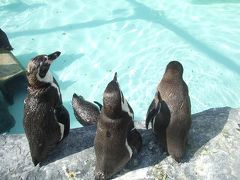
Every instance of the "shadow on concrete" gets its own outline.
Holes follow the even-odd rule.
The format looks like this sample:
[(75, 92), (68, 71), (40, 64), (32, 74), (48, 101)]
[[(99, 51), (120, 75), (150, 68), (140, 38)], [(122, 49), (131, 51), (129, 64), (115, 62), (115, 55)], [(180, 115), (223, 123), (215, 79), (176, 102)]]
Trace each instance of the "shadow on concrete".
[(231, 109), (230, 107), (223, 107), (219, 108), (214, 108), (206, 110), (196, 114), (192, 115), (192, 126), (189, 133), (188, 144), (186, 148), (186, 154), (183, 160), (183, 162), (189, 161), (199, 149), (200, 149), (207, 143), (221, 132), (225, 125), (228, 119), (229, 113)]
[[(231, 109), (230, 107), (223, 107), (221, 108), (214, 108), (206, 110), (202, 112), (198, 113), (192, 115), (192, 126), (190, 130), (187, 148), (184, 156), (181, 162), (189, 162), (196, 152), (220, 133), (224, 127), (228, 119), (229, 113)], [(144, 129), (144, 125), (145, 124), (141, 123), (142, 129), (139, 130), (143, 138), (143, 146), (141, 152), (137, 155), (127, 164), (126, 168), (130, 170), (134, 170), (143, 168), (153, 166), (161, 161), (167, 157), (167, 153), (163, 153), (164, 151), (160, 144), (158, 140), (153, 134), (151, 129), (148, 130)], [(135, 164), (136, 160), (138, 162), (136, 166)], [(125, 172), (120, 172), (123, 173)]]
[(93, 126), (88, 126), (80, 128), (72, 129), (70, 131), (69, 135), (60, 143), (58, 145), (48, 157), (46, 161), (42, 163), (41, 162), (41, 166), (44, 166), (50, 163), (63, 158), (82, 151), (91, 147), (93, 147), (94, 140), (96, 132), (96, 126), (91, 125)]
[[(189, 138), (187, 148), (182, 162), (187, 162), (193, 157), (196, 152), (200, 149), (208, 142), (220, 133), (227, 121), (229, 113), (231, 108), (227, 107), (217, 108), (211, 109), (192, 115), (192, 126), (189, 134)], [(58, 146), (49, 156), (48, 160), (41, 165), (47, 165), (47, 164), (56, 160), (61, 159), (70, 155), (81, 152), (81, 151), (93, 146), (96, 130), (96, 126), (88, 126), (80, 128), (73, 129), (67, 138), (61, 143)], [(167, 155), (163, 150), (159, 142), (153, 134), (151, 129), (147, 130), (145, 129), (144, 124), (140, 122), (142, 128), (138, 129), (142, 136), (143, 141), (143, 145), (141, 150), (139, 154), (134, 155), (132, 159), (128, 163), (125, 167), (126, 168), (131, 171), (151, 166), (153, 166), (163, 160)], [(125, 172), (121, 170), (120, 174), (124, 174)]]

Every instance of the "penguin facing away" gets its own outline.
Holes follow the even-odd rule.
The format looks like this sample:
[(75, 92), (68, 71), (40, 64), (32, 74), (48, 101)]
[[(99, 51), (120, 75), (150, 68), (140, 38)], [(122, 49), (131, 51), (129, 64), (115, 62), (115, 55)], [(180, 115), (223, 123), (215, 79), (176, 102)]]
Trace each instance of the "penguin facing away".
[(116, 173), (122, 169), (131, 158), (133, 154), (137, 153), (140, 151), (142, 144), (142, 139), (140, 133), (135, 129), (133, 119), (134, 114), (132, 109), (128, 102), (124, 97), (117, 80), (117, 73), (115, 73), (114, 79), (108, 84), (104, 92), (103, 97), (103, 106), (101, 111), (99, 120), (97, 124), (97, 130), (94, 142), (94, 146), (96, 158), (95, 179), (107, 179), (111, 177)]
[[(159, 128), (158, 132), (154, 132), (161, 135), (162, 143), (167, 145), (167, 150), (170, 155), (179, 163), (181, 159), (185, 152), (186, 143), (189, 130), (191, 126), (191, 106), (190, 99), (188, 91), (188, 87), (183, 79), (183, 67), (181, 63), (177, 61), (171, 61), (167, 66), (164, 75), (157, 88), (157, 90), (162, 100), (161, 107), (161, 123), (158, 124), (159, 120), (155, 118), (154, 130), (155, 129)], [(163, 121), (165, 126), (167, 125), (166, 132), (162, 134), (167, 136), (166, 137), (162, 136), (160, 130), (163, 128), (162, 123)], [(168, 114), (170, 110), (170, 115)], [(170, 118), (170, 120), (167, 119)]]
[[(93, 125), (93, 124), (97, 124), (102, 106), (101, 104), (95, 101), (94, 102), (95, 104), (92, 103), (86, 100), (81, 96), (78, 96), (78, 95), (74, 93), (72, 99), (72, 105), (74, 112), (74, 114), (76, 118), (79, 122), (81, 124), (84, 126)], [(95, 105), (96, 104), (98, 105)]]
[(70, 124), (69, 114), (65, 107), (64, 107), (62, 103), (62, 99), (59, 87), (56, 81), (52, 75), (49, 70), (51, 64), (61, 53), (57, 51), (49, 55), (41, 55), (37, 56), (31, 60), (28, 64), (27, 72), (28, 86), (28, 91), (26, 99), (24, 101), (24, 120), (23, 122), (24, 128), (29, 144), (32, 160), (35, 165), (43, 161), (59, 142), (63, 140), (67, 136), (69, 132)]

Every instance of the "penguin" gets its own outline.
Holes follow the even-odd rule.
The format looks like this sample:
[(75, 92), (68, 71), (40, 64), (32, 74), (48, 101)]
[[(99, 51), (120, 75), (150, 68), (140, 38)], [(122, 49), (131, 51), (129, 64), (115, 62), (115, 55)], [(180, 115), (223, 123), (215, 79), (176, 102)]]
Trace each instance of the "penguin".
[(5, 32), (0, 28), (0, 49), (11, 51), (14, 49), (12, 47)]
[(69, 114), (67, 110), (63, 105), (60, 90), (57, 82), (49, 70), (50, 66), (55, 59), (61, 54), (59, 51), (53, 53), (48, 55), (41, 55), (37, 56), (31, 60), (28, 64), (27, 71), (28, 88), (27, 89), (28, 91), (27, 96), (24, 101), (24, 119), (23, 123), (25, 132), (27, 137), (30, 149), (32, 160), (35, 166), (39, 163), (41, 163), (60, 141), (61, 141), (68, 135), (70, 126), (70, 121)]
[[(167, 146), (167, 151), (170, 156), (178, 162), (180, 162), (185, 152), (187, 140), (188, 133), (190, 129), (192, 121), (191, 118), (191, 106), (189, 94), (187, 85), (183, 79), (183, 67), (181, 63), (177, 61), (172, 61), (168, 63), (168, 64), (165, 70), (163, 77), (158, 85), (157, 90), (161, 98), (164, 103), (161, 103), (161, 108), (160, 113), (161, 111), (160, 117), (161, 116), (160, 120), (157, 118), (155, 118), (154, 130), (155, 129), (159, 128), (159, 132), (163, 126), (161, 124), (167, 125), (166, 132), (166, 137), (164, 141)], [(169, 117), (169, 123), (167, 122)]]
[[(79, 96), (75, 93), (74, 92), (72, 99), (72, 105), (74, 112), (74, 114), (76, 118), (79, 122), (81, 124), (84, 126), (92, 125), (96, 125), (99, 118), (100, 113), (102, 106), (101, 104), (95, 101), (94, 102), (95, 104), (92, 103), (86, 100), (81, 96)], [(98, 106), (94, 105), (97, 104)]]
[(104, 92), (103, 97), (103, 106), (101, 110), (99, 120), (97, 124), (97, 128), (96, 135), (94, 141), (94, 146), (96, 158), (95, 175), (95, 179), (107, 179), (111, 177), (116, 173), (120, 171), (132, 157), (140, 151), (142, 144), (142, 138), (140, 134), (136, 129), (133, 121), (134, 117), (134, 113), (131, 107), (128, 102), (124, 97), (117, 80), (117, 73), (115, 73), (113, 80), (108, 84)]
[(169, 124), (170, 120), (170, 111), (165, 101), (163, 101), (161, 97), (159, 92), (157, 91), (155, 94), (155, 96), (150, 105), (146, 116), (146, 123), (145, 125), (147, 130), (150, 122), (151, 122), (152, 128), (154, 134), (159, 140), (165, 151), (167, 151), (166, 136), (166, 129)]

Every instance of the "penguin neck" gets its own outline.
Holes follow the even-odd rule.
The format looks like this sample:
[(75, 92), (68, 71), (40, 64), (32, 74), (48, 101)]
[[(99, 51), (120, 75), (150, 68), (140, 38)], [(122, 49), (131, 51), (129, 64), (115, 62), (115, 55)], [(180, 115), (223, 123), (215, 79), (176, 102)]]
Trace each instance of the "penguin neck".
[(51, 83), (49, 84), (53, 83), (53, 78), (52, 74), (48, 71), (44, 77), (42, 79), (39, 75), (39, 74), (38, 72), (36, 76), (38, 81), (45, 83)]
[(54, 78), (50, 72), (48, 71), (44, 78), (41, 78), (38, 73), (33, 77), (28, 77), (29, 83), (29, 90), (33, 92), (34, 91), (39, 90), (43, 90), (51, 86), (53, 86), (57, 91), (60, 98), (61, 96), (61, 94), (58, 86)]
[(108, 118), (113, 119), (119, 119), (121, 116), (121, 108), (119, 108), (111, 106), (103, 106), (104, 113)]
[(37, 76), (28, 76), (28, 89), (31, 91), (42, 90), (48, 88), (50, 86), (52, 85), (49, 83), (39, 81), (36, 77)]

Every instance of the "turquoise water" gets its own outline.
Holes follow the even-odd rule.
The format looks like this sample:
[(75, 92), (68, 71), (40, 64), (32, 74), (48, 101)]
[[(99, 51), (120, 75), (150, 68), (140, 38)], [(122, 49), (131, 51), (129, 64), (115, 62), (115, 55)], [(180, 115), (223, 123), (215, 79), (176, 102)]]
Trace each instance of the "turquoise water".
[[(184, 78), (189, 87), (193, 113), (199, 112), (209, 108), (225, 106), (240, 107), (240, 100), (239, 96), (240, 88), (240, 10), (240, 1), (236, 0), (181, 0), (153, 0), (113, 0), (94, 0), (90, 1), (78, 0), (61, 0), (57, 1), (37, 0), (0, 0), (0, 26), (8, 34), (11, 44), (15, 48), (13, 52), (25, 68), (30, 59), (38, 54), (49, 53), (59, 50), (62, 54), (51, 67), (52, 72), (59, 83), (64, 103), (71, 115), (71, 128), (81, 126), (74, 117), (71, 105), (71, 99), (74, 92), (83, 95), (86, 99), (91, 101), (96, 100), (101, 102), (103, 92), (108, 82), (112, 79), (114, 72), (118, 71), (119, 81), (123, 92), (133, 109), (137, 120), (144, 120), (149, 105), (153, 97), (156, 87), (164, 72), (165, 67), (170, 60), (179, 60), (184, 65)], [(23, 101), (26, 93), (21, 91), (15, 96), (15, 104), (9, 108), (17, 122), (11, 133), (23, 133), (22, 125), (23, 113)]]

